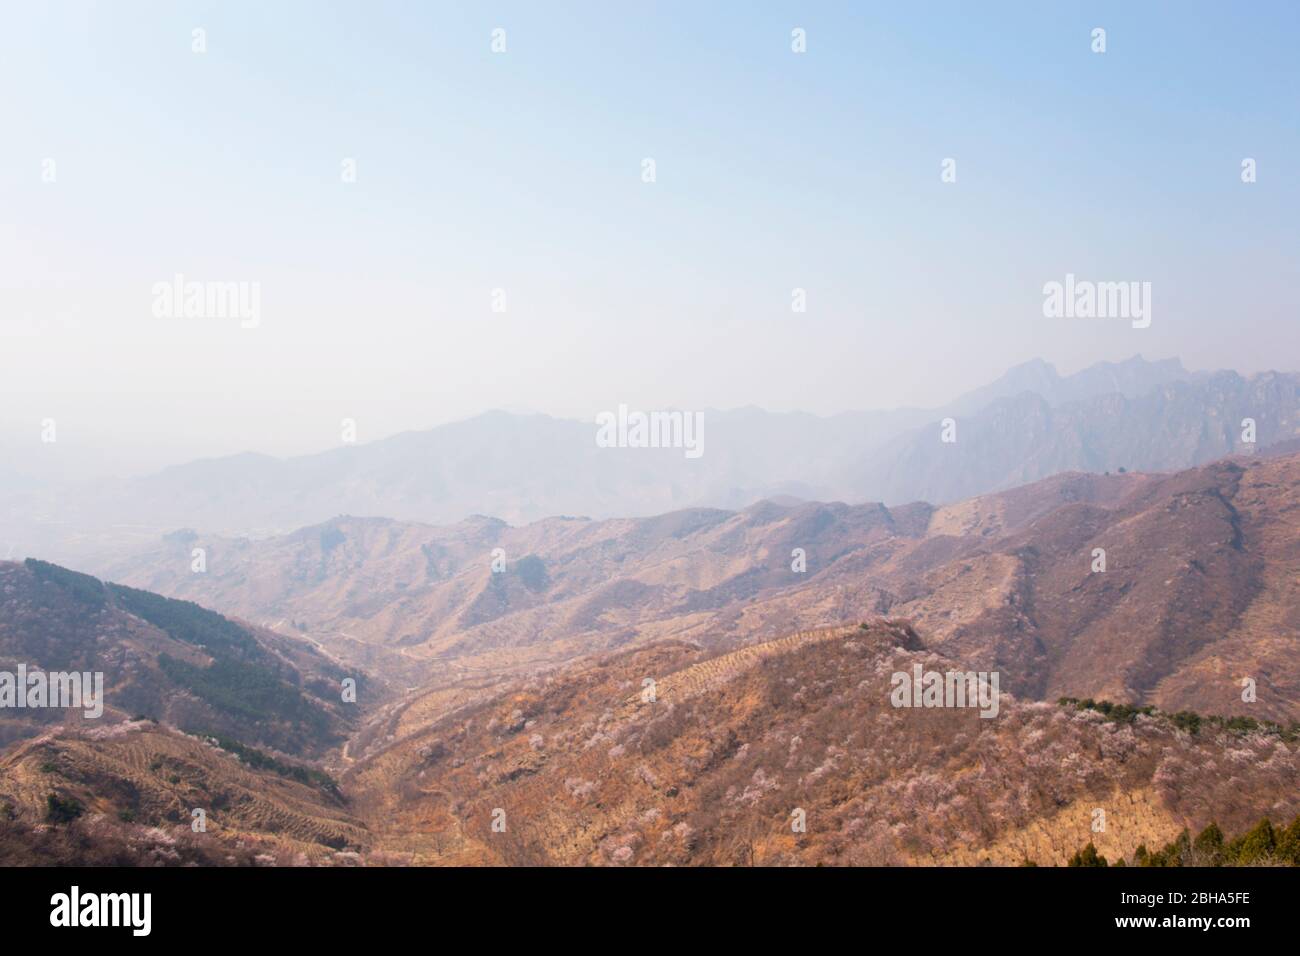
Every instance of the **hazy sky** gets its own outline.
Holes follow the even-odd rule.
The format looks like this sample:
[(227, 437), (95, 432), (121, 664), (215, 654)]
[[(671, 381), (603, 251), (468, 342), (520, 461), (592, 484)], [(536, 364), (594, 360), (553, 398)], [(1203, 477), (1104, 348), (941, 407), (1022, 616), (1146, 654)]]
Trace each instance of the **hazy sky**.
[[(481, 3), (63, 3), (6, 4), (0, 24), (0, 429), (36, 443), (41, 419), (55, 418), (61, 437), (136, 466), (246, 449), (289, 454), (337, 445), (341, 417), (356, 418), (362, 441), (506, 406), (586, 419), (623, 401), (641, 408), (759, 406), (813, 411), (937, 404), (1037, 355), (1070, 372), (1099, 359), (1180, 356), (1190, 368), (1297, 368), (1300, 279), (1300, 6), (1290, 2), (1253, 4)], [(1043, 317), (1043, 284), (1064, 277), (1152, 282), (1152, 324)], [(260, 284), (260, 320), (155, 317), (152, 287), (174, 277)], [(1257, 160), (1258, 182), (1241, 183), (1242, 158)], [(806, 29), (807, 53), (791, 52), (792, 29)], [(1106, 53), (1092, 52), (1092, 28), (1106, 28)], [(957, 182), (941, 183), (941, 162), (956, 159)], [(806, 289), (807, 312), (791, 311), (793, 288)], [(493, 288), (506, 290), (506, 312), (491, 311)], [(505, 29), (506, 53), (491, 51), (495, 28)], [(205, 30), (206, 53), (192, 52), (194, 28)], [(642, 182), (643, 159), (655, 160), (656, 182)], [(356, 160), (356, 182), (343, 182), (344, 159)]]

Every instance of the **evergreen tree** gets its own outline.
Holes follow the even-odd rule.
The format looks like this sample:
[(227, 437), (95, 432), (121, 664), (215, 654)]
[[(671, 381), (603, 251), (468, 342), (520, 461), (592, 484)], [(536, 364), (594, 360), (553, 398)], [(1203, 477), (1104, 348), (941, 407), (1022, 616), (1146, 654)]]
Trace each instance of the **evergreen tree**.
[(1072, 856), (1068, 862), (1068, 867), (1108, 867), (1107, 858), (1098, 854), (1094, 844), (1090, 841), (1084, 848)]
[(1258, 862), (1272, 856), (1277, 844), (1276, 836), (1269, 820), (1264, 818), (1242, 838), (1241, 845), (1237, 855), (1237, 863), (1246, 865)]
[(1192, 844), (1197, 856), (1197, 863), (1201, 865), (1216, 866), (1222, 865), (1224, 854), (1224, 840), (1222, 832), (1213, 820), (1195, 839)]
[(1300, 815), (1298, 814), (1289, 827), (1280, 832), (1277, 843), (1277, 856), (1286, 864), (1292, 866), (1300, 866)]

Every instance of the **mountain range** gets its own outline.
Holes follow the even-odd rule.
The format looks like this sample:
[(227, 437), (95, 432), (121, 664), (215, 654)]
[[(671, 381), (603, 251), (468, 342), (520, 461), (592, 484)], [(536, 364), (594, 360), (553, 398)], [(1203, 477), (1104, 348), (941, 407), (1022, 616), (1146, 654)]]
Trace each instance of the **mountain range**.
[[(517, 528), (482, 517), (444, 528), (382, 519), (343, 518), (264, 540), (173, 536), (155, 550), (128, 557), (106, 571), (117, 580), (206, 604), (310, 638), (343, 661), (415, 683), (524, 673), (593, 653), (675, 637), (719, 649), (804, 628), (886, 614), (911, 620), (934, 648), (1003, 675), (1003, 686), (1026, 698), (1092, 697), (1172, 709), (1203, 709), (1283, 720), (1300, 719), (1300, 674), (1289, 663), (1300, 607), (1293, 571), (1300, 563), (1300, 454), (1232, 458), (1170, 475), (1068, 473), (1008, 491), (941, 507), (761, 502), (740, 511), (691, 509), (643, 519), (554, 518)], [(1238, 699), (1242, 676), (1256, 679), (1259, 700), (1248, 706)], [(208, 552), (206, 573), (194, 574), (189, 557), (197, 544)]]
[[(1296, 668), (1300, 453), (1235, 457), (1174, 474), (1063, 475), (942, 507), (761, 502), (737, 512), (696, 508), (640, 520), (549, 519), (519, 528), (480, 518), (445, 528), (379, 519), (338, 519), (271, 540), (211, 540), (208, 572), (191, 571), (192, 538), (175, 535), (113, 584), (39, 560), (0, 564), (0, 649), (7, 667), (103, 669), (109, 689), (104, 720), (6, 714), (0, 769), (0, 859), (7, 862), (265, 864), (1061, 864), (1090, 840), (1113, 859), (1213, 822), (1240, 832), (1262, 816), (1285, 821), (1300, 811), (1300, 669)], [(999, 673), (998, 713), (988, 720), (973, 708), (898, 709), (890, 677), (916, 669)], [(358, 680), (356, 704), (339, 700), (345, 677)], [(1102, 836), (1091, 828), (1100, 808), (1110, 821)], [(183, 599), (200, 592), (220, 613)], [(201, 808), (207, 829), (187, 825)]]
[[(1300, 813), (1300, 462), (1294, 374), (1186, 373), (1178, 363), (1134, 360), (1065, 377), (1032, 362), (944, 410), (864, 413), (827, 419), (744, 410), (719, 414), (700, 473), (676, 450), (597, 449), (585, 424), (497, 413), (452, 426), (287, 461), (240, 455), (95, 488), (27, 488), (4, 502), (52, 552), (0, 563), (0, 672), (102, 672), (104, 716), (57, 708), (0, 709), (0, 862), (132, 865), (881, 865), (1065, 864), (1088, 842), (1107, 857), (1135, 859), (1213, 821), (1233, 833)], [(920, 673), (995, 676), (995, 707), (899, 705), (898, 678)], [(807, 500), (827, 488), (875, 489), (877, 499)]]
[[(461, 422), (291, 459), (246, 454), (179, 465), (148, 476), (84, 484), (48, 483), (39, 490), (18, 486), (0, 497), (0, 539), (24, 554), (76, 563), (133, 548), (179, 528), (254, 537), (286, 532), (344, 514), (448, 524), (479, 513), (517, 524), (557, 515), (604, 517), (646, 516), (689, 507), (741, 508), (771, 497), (899, 504), (919, 500), (940, 504), (1015, 486), (1063, 471), (1175, 470), (1251, 448), (1243, 439), (1242, 419), (1254, 419), (1256, 447), (1297, 437), (1297, 375), (1269, 372), (1246, 378), (1232, 372), (1188, 373), (1176, 359), (1150, 363), (1137, 356), (1123, 363), (1102, 363), (1064, 378), (1041, 359), (1014, 368), (995, 383), (956, 399), (949, 408), (846, 413), (829, 417), (746, 409), (704, 412), (704, 455), (689, 459), (679, 448), (600, 448), (593, 423), (495, 411)], [(944, 441), (944, 420), (953, 420), (952, 441)]]

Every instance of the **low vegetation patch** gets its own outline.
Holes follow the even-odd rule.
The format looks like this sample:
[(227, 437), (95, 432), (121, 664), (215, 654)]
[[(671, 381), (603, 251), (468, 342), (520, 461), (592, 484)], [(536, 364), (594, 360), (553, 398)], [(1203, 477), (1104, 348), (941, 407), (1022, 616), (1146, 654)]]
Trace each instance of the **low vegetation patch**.
[(1226, 717), (1215, 715), (1202, 715), (1192, 711), (1164, 712), (1152, 706), (1139, 707), (1102, 700), (1062, 697), (1057, 701), (1060, 706), (1100, 713), (1109, 720), (1121, 723), (1133, 723), (1139, 715), (1166, 720), (1181, 730), (1196, 736), (1204, 729), (1218, 730), (1238, 734), (1262, 733), (1277, 736), (1290, 743), (1300, 739), (1300, 722), (1294, 722), (1286, 726), (1270, 721), (1241, 716)]
[[(1289, 825), (1274, 827), (1269, 818), (1263, 818), (1255, 827), (1231, 840), (1226, 840), (1217, 823), (1211, 822), (1193, 840), (1187, 828), (1174, 840), (1152, 853), (1144, 844), (1137, 847), (1132, 865), (1141, 867), (1234, 866), (1277, 866), (1300, 867), (1300, 814)], [(1099, 854), (1093, 843), (1089, 843), (1071, 857), (1068, 863), (1069, 867), (1105, 867), (1110, 865), (1106, 857)], [(1121, 857), (1113, 866), (1128, 866)]]
[(74, 797), (62, 798), (51, 792), (47, 797), (47, 806), (46, 821), (55, 824), (68, 823), (82, 815), (85, 810), (84, 805)]

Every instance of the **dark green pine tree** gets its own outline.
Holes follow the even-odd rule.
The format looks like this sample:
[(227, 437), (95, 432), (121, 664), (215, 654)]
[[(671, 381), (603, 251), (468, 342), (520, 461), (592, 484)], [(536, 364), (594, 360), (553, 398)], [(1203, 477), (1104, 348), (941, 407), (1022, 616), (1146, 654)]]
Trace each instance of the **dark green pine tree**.
[(1224, 839), (1222, 831), (1213, 820), (1193, 841), (1193, 848), (1196, 852), (1198, 864), (1209, 866), (1219, 866), (1223, 864), (1224, 850)]
[(1090, 841), (1084, 848), (1072, 856), (1068, 862), (1068, 867), (1108, 867), (1108, 862), (1106, 858), (1098, 854), (1094, 844)]

